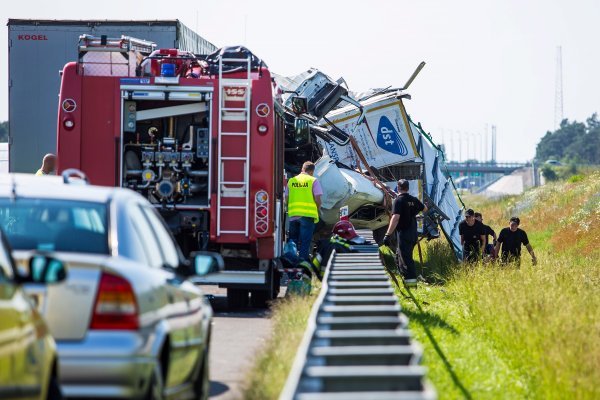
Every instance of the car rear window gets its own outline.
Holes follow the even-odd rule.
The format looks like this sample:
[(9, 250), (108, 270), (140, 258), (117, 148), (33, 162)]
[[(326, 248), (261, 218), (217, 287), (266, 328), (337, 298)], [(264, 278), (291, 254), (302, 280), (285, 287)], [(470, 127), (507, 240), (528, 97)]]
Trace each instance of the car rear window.
[(21, 198), (9, 199), (0, 199), (0, 225), (4, 230), (11, 246), (16, 250), (32, 250), (103, 254), (108, 254), (107, 215), (107, 205), (100, 203), (46, 199), (25, 199)]

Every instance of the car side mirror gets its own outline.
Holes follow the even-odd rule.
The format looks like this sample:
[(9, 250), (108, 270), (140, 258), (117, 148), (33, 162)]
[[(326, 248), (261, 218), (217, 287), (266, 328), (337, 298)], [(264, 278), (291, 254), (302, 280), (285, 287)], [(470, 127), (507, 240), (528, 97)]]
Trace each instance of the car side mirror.
[(193, 257), (193, 268), (195, 276), (204, 276), (206, 275), (220, 272), (224, 270), (224, 261), (221, 255), (217, 253), (213, 252), (196, 252)]
[(304, 146), (310, 142), (310, 125), (308, 120), (300, 118), (295, 118), (294, 123), (294, 135), (295, 145), (298, 147)]
[(66, 268), (63, 262), (57, 259), (44, 255), (33, 255), (29, 262), (29, 276), (26, 278), (27, 282), (46, 284), (50, 284), (60, 282), (65, 280), (67, 276)]

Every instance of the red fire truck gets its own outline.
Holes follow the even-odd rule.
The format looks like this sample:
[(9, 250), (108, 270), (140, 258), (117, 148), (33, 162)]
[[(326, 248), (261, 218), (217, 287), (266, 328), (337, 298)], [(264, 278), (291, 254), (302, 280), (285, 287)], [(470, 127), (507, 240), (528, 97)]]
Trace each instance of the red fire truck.
[(271, 75), (265, 64), (244, 47), (226, 48), (205, 57), (174, 49), (156, 49), (153, 43), (128, 37), (114, 38), (85, 36), (80, 37), (78, 61), (65, 64), (62, 74), (58, 115), (58, 169), (76, 168), (84, 171), (93, 184), (125, 187), (136, 191), (151, 201), (162, 215), (186, 253), (197, 250), (219, 251), (226, 259), (226, 272), (205, 281), (226, 287), (230, 306), (239, 307), (248, 302), (250, 293), (254, 304), (261, 305), (278, 294), (279, 288), (278, 258), (281, 252), (283, 236), (283, 123), (274, 112)]

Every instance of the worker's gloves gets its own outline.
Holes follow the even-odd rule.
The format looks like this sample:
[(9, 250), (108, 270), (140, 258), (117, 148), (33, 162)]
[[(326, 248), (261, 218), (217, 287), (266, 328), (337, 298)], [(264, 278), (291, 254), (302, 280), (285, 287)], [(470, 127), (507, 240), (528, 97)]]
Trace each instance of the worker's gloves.
[(386, 234), (383, 239), (383, 244), (389, 247), (391, 246), (391, 236)]

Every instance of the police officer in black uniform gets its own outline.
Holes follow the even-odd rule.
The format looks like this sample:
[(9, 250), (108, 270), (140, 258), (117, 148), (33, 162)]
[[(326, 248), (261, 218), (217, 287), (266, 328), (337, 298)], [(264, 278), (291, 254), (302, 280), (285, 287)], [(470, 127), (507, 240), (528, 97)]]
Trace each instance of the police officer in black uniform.
[[(537, 265), (537, 260), (535, 254), (525, 231), (519, 228), (520, 220), (518, 217), (512, 217), (509, 222), (509, 226), (501, 230), (495, 247), (496, 254), (500, 254), (503, 263), (514, 262), (518, 265), (520, 265), (521, 246), (525, 246), (531, 256), (533, 265)], [(503, 250), (500, 252), (500, 248)]]
[[(474, 214), (475, 220), (481, 223), (483, 228), (483, 233), (485, 238), (484, 251), (485, 255), (489, 256), (493, 258), (495, 257), (495, 246), (497, 241), (497, 237), (495, 231), (488, 225), (483, 222), (483, 217), (481, 213), (475, 212)], [(493, 243), (489, 243), (489, 236), (493, 236)]]
[(459, 225), (459, 232), (461, 239), (461, 244), (463, 247), (463, 262), (476, 262), (481, 259), (484, 250), (485, 240), (483, 224), (475, 219), (475, 211), (469, 208), (465, 213), (465, 219)]
[(413, 256), (413, 251), (418, 239), (416, 216), (421, 211), (426, 212), (427, 208), (420, 200), (408, 193), (409, 189), (409, 181), (402, 179), (398, 181), (398, 190), (400, 194), (394, 201), (393, 206), (393, 214), (385, 236), (382, 243), (389, 246), (391, 242), (391, 235), (397, 233), (398, 245), (399, 249), (404, 265), (400, 268), (404, 279), (405, 285), (414, 287), (417, 285), (416, 272)]

